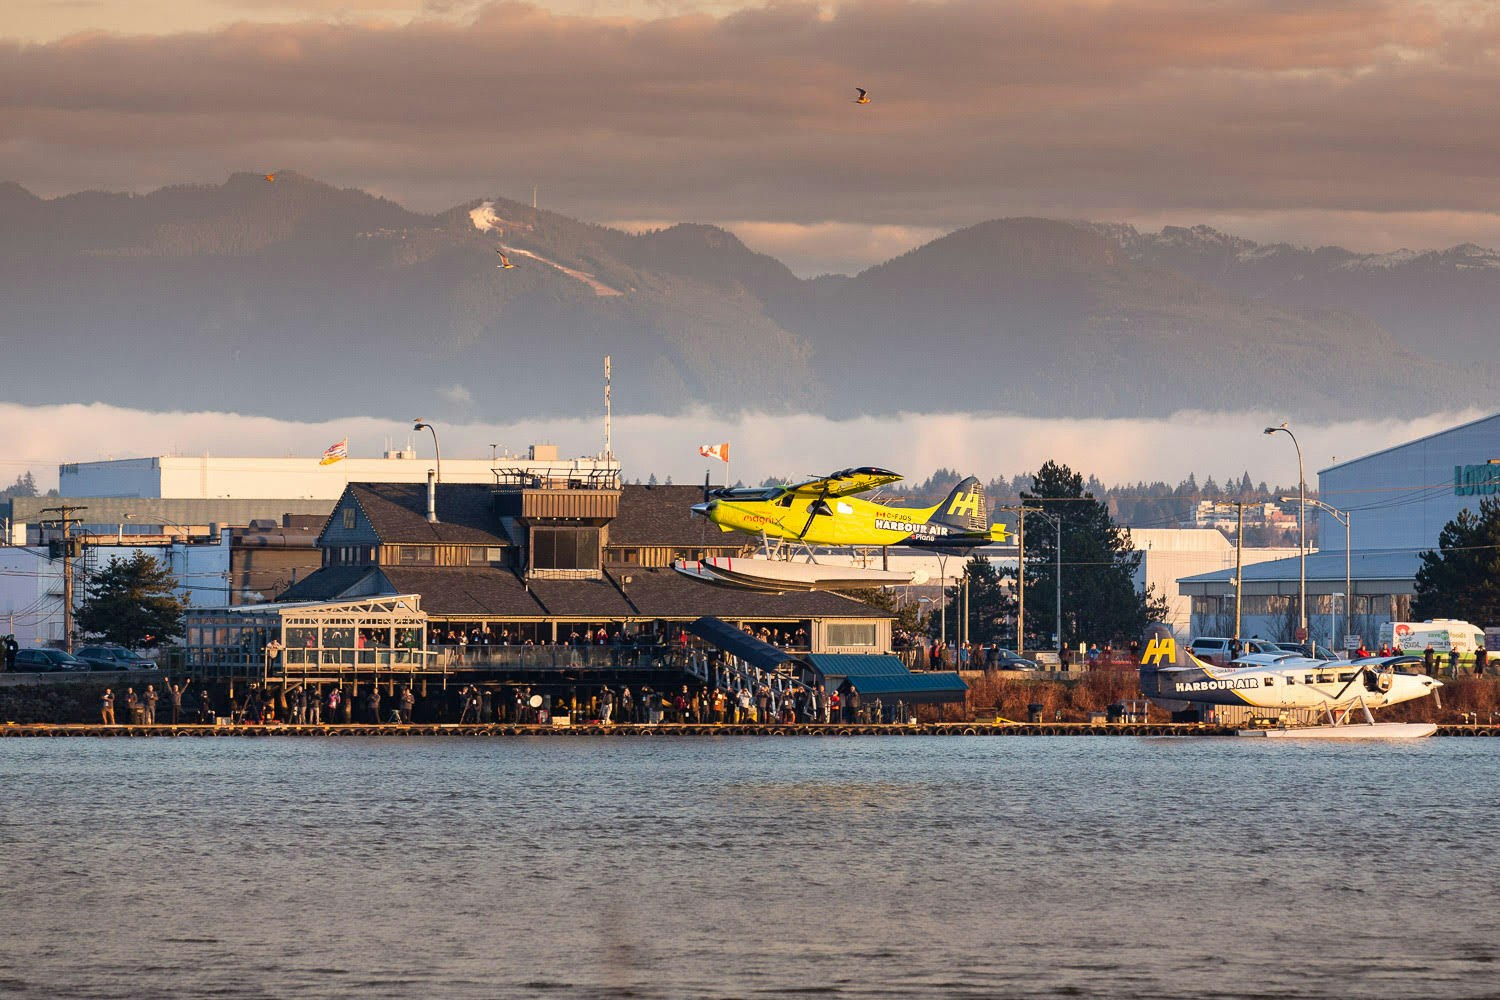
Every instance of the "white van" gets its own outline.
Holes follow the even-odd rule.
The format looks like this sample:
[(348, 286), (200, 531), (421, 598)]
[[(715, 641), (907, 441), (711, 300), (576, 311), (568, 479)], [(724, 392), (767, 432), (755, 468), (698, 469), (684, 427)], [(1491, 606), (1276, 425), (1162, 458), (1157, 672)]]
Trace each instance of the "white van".
[(1422, 622), (1388, 622), (1381, 625), (1379, 641), (1399, 651), (1421, 653), (1430, 645), (1436, 653), (1447, 653), (1455, 649), (1461, 655), (1473, 654), (1484, 643), (1485, 631), (1467, 622), (1448, 619), (1438, 619)]

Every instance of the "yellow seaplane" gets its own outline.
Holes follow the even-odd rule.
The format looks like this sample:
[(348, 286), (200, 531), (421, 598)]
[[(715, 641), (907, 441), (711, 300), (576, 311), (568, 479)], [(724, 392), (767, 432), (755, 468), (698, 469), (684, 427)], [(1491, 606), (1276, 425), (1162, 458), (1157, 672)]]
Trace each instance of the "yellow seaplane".
[[(882, 504), (856, 496), (903, 479), (899, 474), (875, 467), (859, 467), (794, 484), (756, 488), (709, 488), (705, 483), (704, 500), (691, 509), (727, 532), (739, 531), (762, 538), (764, 557), (726, 557), (676, 562), (673, 567), (680, 573), (708, 583), (773, 592), (858, 589), (910, 583), (914, 573), (883, 569), (819, 564), (813, 557), (812, 547), (866, 549), (904, 546), (950, 554), (965, 554), (980, 546), (1008, 541), (1004, 524), (991, 525), (983, 485), (972, 475), (958, 483), (942, 502), (929, 508), (911, 509)], [(793, 562), (792, 557), (799, 550), (807, 555), (805, 562)]]

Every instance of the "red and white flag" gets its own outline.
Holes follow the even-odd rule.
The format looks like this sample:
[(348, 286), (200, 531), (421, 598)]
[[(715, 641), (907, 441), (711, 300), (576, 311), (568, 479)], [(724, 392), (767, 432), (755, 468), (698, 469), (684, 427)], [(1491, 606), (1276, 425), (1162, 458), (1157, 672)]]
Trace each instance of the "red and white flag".
[(700, 455), (707, 458), (713, 458), (728, 463), (729, 459), (729, 443), (726, 442), (718, 444), (708, 444), (700, 445), (699, 450)]

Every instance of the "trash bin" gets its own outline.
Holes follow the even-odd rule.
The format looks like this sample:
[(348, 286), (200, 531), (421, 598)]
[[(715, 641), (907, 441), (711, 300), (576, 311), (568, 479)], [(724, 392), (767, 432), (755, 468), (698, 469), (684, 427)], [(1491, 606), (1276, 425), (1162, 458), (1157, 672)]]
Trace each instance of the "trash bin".
[(1041, 723), (1043, 720), (1044, 705), (1037, 703), (1031, 703), (1027, 705), (1028, 713), (1028, 722), (1033, 723)]
[(1116, 702), (1106, 706), (1106, 718), (1108, 723), (1113, 724), (1118, 724), (1124, 722), (1125, 710), (1125, 704)]

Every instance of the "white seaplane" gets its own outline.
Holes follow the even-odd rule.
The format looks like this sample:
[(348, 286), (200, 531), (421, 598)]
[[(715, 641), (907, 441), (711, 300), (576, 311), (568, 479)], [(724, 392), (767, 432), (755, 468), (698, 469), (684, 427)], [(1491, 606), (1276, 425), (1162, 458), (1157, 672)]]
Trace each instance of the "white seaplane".
[(1436, 698), (1441, 683), (1432, 677), (1399, 671), (1389, 657), (1348, 661), (1313, 659), (1294, 655), (1252, 654), (1237, 659), (1224, 669), (1197, 658), (1184, 646), (1178, 644), (1167, 626), (1156, 623), (1146, 630), (1139, 667), (1141, 691), (1148, 699), (1175, 712), (1197, 705), (1247, 706), (1280, 714), (1295, 709), (1320, 711), (1327, 725), (1259, 728), (1238, 731), (1241, 736), (1340, 739), (1415, 738), (1433, 735), (1438, 726), (1431, 723), (1376, 723), (1372, 710), (1432, 695)]

